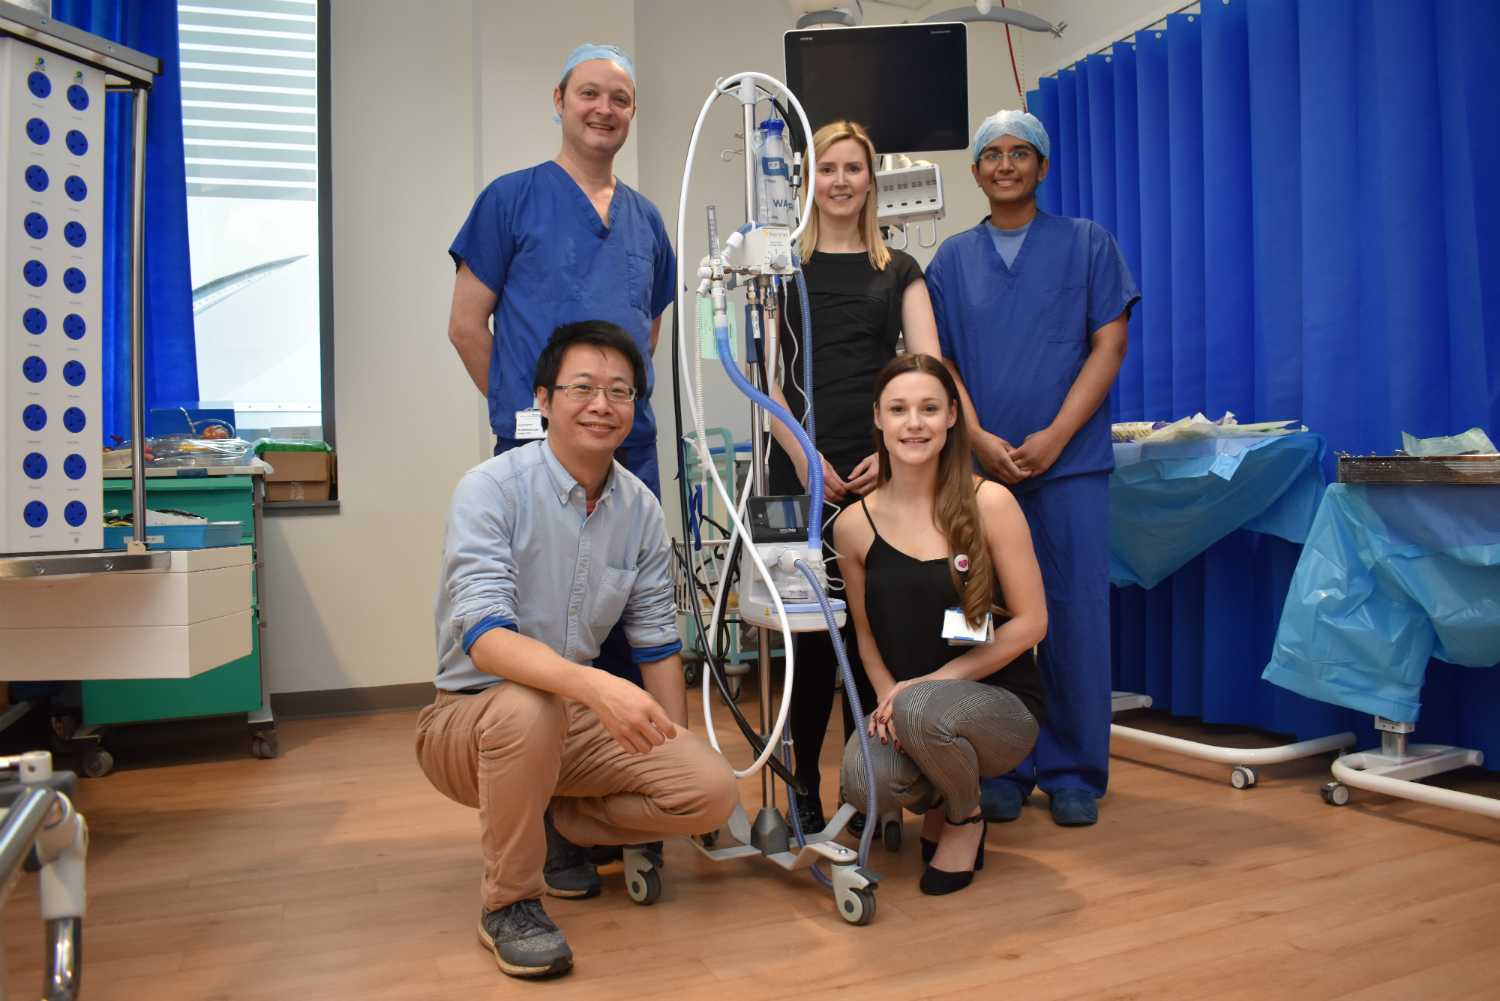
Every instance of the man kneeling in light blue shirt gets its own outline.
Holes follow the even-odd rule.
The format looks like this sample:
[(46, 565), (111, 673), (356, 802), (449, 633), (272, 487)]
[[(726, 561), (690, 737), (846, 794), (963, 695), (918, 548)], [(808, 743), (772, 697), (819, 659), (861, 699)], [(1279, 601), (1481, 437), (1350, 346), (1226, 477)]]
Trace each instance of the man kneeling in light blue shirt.
[[(632, 426), (636, 398), (646, 391), (645, 361), (631, 337), (615, 324), (596, 320), (569, 324), (554, 331), (537, 364), (534, 391), (548, 434), (470, 469), (454, 491), (445, 532), (443, 575), (434, 604), (439, 661), (436, 700), (417, 719), (417, 755), (424, 773), (445, 796), (480, 810), (484, 862), (479, 936), (507, 975), (538, 976), (571, 969), (572, 952), (541, 906), (541, 895), (578, 899), (598, 895), (602, 881), (580, 845), (633, 845), (719, 829), (740, 799), (729, 763), (687, 729), (687, 707), (662, 510), (651, 490), (612, 458)], [(611, 628), (621, 620), (645, 688), (591, 666)]]

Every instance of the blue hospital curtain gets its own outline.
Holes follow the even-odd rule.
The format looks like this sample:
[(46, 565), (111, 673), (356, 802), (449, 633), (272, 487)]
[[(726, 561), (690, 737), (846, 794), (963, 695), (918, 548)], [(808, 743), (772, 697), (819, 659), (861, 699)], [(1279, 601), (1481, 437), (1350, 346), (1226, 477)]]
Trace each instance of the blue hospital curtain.
[[(187, 207), (176, 3), (165, 0), (54, 0), (53, 16), (61, 22), (162, 59), (164, 72), (157, 78), (148, 104), (144, 205), (144, 281), (145, 403), (148, 412), (155, 403), (197, 400), (198, 390), (187, 220)], [(128, 94), (110, 94), (106, 104), (105, 215), (108, 232), (104, 249), (103, 319), (105, 440), (130, 437), (129, 295), (133, 98)]]
[[(1356, 0), (1229, 0), (1177, 15), (1042, 81), (1028, 100), (1053, 137), (1054, 159), (1038, 200), (1044, 211), (1093, 218), (1115, 234), (1144, 295), (1131, 321), (1129, 353), (1111, 399), (1116, 420), (1167, 420), (1233, 411), (1241, 422), (1300, 419), (1330, 442), (1326, 472), (1332, 477), (1335, 451), (1390, 453), (1404, 430), (1420, 437), (1454, 434), (1475, 426), (1500, 433), (1500, 134), (1490, 122), (1500, 102), (1500, 75), (1487, 65), (1500, 46), (1500, 4), (1443, 0), (1373, 3)], [(1117, 588), (1112, 612), (1116, 687), (1150, 694), (1158, 707), (1213, 722), (1247, 724), (1310, 737), (1349, 728), (1368, 738), (1368, 717), (1292, 694), (1260, 680), (1301, 547), (1244, 530), (1232, 534), (1154, 589)], [(1431, 662), (1424, 697), (1420, 739), (1475, 747), (1500, 761), (1500, 673)]]

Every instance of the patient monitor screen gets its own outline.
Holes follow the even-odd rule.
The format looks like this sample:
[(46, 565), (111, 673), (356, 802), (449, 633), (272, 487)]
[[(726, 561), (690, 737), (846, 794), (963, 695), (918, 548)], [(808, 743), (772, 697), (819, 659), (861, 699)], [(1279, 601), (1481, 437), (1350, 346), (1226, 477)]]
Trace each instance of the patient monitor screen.
[(965, 149), (969, 144), (967, 46), (966, 24), (938, 23), (790, 31), (784, 35), (786, 81), (804, 107), (813, 130), (843, 118), (864, 125), (879, 153), (909, 153)]

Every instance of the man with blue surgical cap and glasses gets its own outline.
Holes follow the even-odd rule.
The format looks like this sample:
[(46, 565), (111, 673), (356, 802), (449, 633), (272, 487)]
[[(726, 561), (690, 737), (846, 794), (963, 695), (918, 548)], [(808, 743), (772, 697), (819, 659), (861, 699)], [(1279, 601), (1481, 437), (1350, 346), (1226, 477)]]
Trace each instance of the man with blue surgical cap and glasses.
[(976, 457), (988, 476), (1008, 485), (1026, 513), (1047, 594), (1049, 630), (1038, 651), (1049, 711), (1032, 754), (1011, 774), (983, 781), (983, 813), (991, 820), (1014, 820), (1034, 786), (1047, 793), (1054, 821), (1068, 827), (1097, 822), (1097, 799), (1107, 791), (1111, 681), (1108, 575), (1108, 477), (1113, 468), (1108, 395), (1126, 353), (1128, 318), (1140, 295), (1114, 237), (1093, 221), (1053, 216), (1037, 210), (1036, 191), (1049, 171), (1050, 139), (1038, 118), (1020, 111), (1002, 111), (982, 122), (973, 140), (973, 177), (990, 202), (990, 213), (977, 227), (945, 240), (926, 273), (945, 361), (959, 378)]

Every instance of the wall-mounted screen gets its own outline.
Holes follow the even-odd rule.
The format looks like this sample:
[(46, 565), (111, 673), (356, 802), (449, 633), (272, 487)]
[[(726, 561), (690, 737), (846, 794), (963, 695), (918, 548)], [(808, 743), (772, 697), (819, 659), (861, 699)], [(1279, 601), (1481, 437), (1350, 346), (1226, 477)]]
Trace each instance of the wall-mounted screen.
[(786, 81), (804, 107), (814, 130), (833, 121), (845, 119), (864, 125), (879, 153), (910, 153), (965, 149), (969, 142), (967, 35), (964, 23), (917, 24), (790, 31), (784, 35)]

